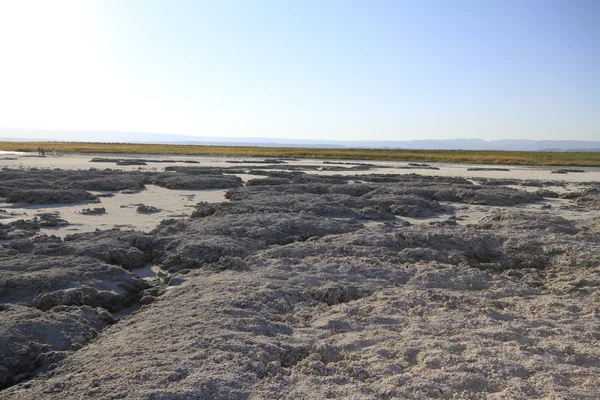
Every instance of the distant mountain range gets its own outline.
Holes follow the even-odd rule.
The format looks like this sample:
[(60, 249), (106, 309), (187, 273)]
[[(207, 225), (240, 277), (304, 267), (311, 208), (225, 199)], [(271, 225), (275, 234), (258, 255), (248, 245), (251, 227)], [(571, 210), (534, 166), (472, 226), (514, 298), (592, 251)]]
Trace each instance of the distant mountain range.
[(45, 130), (23, 130), (0, 128), (0, 141), (68, 141), (175, 144), (204, 145), (239, 146), (292, 147), (335, 148), (372, 148), (444, 150), (505, 150), (528, 151), (587, 151), (600, 152), (600, 141), (550, 140), (537, 141), (533, 140), (496, 140), (488, 141), (480, 139), (466, 139), (389, 141), (367, 140), (360, 141), (297, 139), (246, 137), (226, 137), (194, 136), (132, 132), (67, 131)]

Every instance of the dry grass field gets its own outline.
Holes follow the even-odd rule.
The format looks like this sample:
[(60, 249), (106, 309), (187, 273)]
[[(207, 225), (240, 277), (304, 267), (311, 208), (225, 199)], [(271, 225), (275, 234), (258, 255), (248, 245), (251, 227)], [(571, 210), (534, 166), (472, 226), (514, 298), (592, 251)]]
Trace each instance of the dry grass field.
[(182, 145), (147, 144), (59, 142), (0, 142), (0, 150), (9, 151), (15, 151), (36, 152), (39, 145), (44, 145), (46, 149), (54, 148), (58, 151), (64, 153), (112, 153), (145, 154), (199, 155), (214, 156), (281, 157), (334, 159), (351, 159), (393, 161), (407, 161), (486, 164), (523, 165), (596, 166), (600, 166), (600, 152), (537, 152), (515, 151), (474, 151), (452, 150), (414, 150), (392, 149), (346, 149), (312, 148), (222, 146)]

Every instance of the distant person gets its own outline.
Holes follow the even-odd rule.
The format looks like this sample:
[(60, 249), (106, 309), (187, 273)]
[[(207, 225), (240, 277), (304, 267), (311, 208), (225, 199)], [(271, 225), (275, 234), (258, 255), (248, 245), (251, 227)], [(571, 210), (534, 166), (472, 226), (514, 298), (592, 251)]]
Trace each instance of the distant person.
[(41, 156), (44, 157), (45, 157), (45, 150), (43, 145), (41, 148)]
[(40, 158), (42, 154), (41, 147), (38, 146), (38, 155)]
[(56, 153), (55, 148), (52, 148), (53, 157), (56, 158)]

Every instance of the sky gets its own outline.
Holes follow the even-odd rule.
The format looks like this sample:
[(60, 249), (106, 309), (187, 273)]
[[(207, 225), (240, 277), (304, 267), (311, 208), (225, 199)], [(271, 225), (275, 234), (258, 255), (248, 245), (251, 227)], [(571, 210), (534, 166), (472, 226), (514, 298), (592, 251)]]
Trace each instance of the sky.
[(408, 1), (362, 0), (247, 0), (243, 1), (159, 0), (0, 0), (0, 128), (151, 132), (202, 136), (358, 140), (393, 140), (479, 138), (483, 139), (600, 140), (600, 0), (422, 0)]

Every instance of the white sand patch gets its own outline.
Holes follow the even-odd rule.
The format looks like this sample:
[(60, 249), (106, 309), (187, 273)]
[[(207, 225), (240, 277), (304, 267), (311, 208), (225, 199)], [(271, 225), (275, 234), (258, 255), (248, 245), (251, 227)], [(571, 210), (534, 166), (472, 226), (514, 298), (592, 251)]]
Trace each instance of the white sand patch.
[[(49, 228), (42, 228), (39, 233), (63, 237), (68, 234), (116, 228), (149, 231), (155, 228), (160, 221), (169, 218), (188, 218), (194, 210), (193, 206), (200, 201), (212, 203), (227, 201), (224, 196), (226, 190), (172, 190), (152, 185), (147, 185), (147, 189), (138, 193), (128, 194), (116, 192), (114, 197), (102, 197), (99, 203), (59, 205), (14, 205), (3, 203), (0, 207), (15, 214), (3, 219), (3, 224), (20, 219), (29, 219), (40, 213), (59, 213), (60, 217), (68, 221), (70, 225), (65, 227)], [(148, 214), (136, 212), (139, 204), (156, 207), (162, 211), (156, 213)], [(101, 208), (105, 208), (106, 213), (99, 215), (85, 215), (80, 212), (85, 208)], [(92, 192), (96, 194), (107, 192)]]

